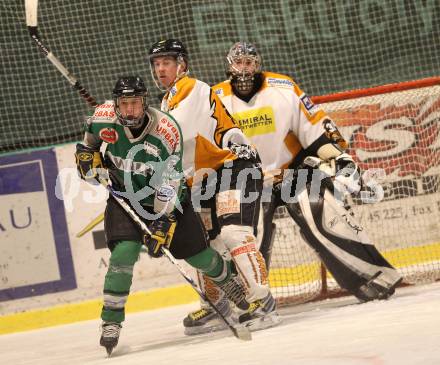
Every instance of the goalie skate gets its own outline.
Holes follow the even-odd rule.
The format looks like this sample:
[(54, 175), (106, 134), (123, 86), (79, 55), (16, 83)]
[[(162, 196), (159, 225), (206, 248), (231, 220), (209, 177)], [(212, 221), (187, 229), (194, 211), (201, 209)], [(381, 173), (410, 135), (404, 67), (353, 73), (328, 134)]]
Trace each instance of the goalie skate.
[(102, 327), (102, 332), (100, 340), (100, 345), (106, 348), (108, 356), (110, 356), (114, 348), (117, 346), (121, 329), (122, 327), (120, 323), (112, 322), (103, 322)]
[(403, 278), (399, 275), (397, 273), (393, 279), (394, 283), (388, 286), (384, 284), (384, 281), (379, 280), (382, 276), (386, 276), (382, 272), (378, 272), (375, 276), (366, 283), (360, 287), (355, 295), (360, 301), (365, 302), (378, 299), (379, 300), (385, 300), (394, 294), (396, 287), (401, 283)]
[(276, 326), (281, 323), (281, 318), (276, 311), (276, 304), (275, 300), (271, 294), (262, 299), (257, 300), (251, 303), (249, 308), (247, 312), (243, 314), (239, 317), (239, 322), (251, 331), (255, 331), (264, 329)]

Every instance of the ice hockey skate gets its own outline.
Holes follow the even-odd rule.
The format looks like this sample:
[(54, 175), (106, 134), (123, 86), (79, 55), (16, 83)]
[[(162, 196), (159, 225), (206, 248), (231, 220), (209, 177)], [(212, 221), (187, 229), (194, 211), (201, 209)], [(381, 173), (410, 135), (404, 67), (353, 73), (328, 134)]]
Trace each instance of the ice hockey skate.
[[(227, 329), (227, 325), (220, 317), (214, 309), (207, 305), (203, 305), (200, 309), (190, 313), (183, 321), (185, 335), (195, 335), (219, 331)], [(229, 318), (238, 323), (238, 318), (232, 310), (228, 301), (226, 298), (223, 298), (216, 304), (218, 309), (224, 316)]]
[(103, 322), (102, 327), (102, 332), (100, 340), (100, 345), (106, 348), (108, 356), (110, 356), (114, 348), (117, 346), (121, 329), (122, 327), (120, 323), (112, 322)]
[(252, 331), (260, 330), (276, 326), (282, 322), (280, 315), (276, 311), (276, 304), (275, 300), (271, 294), (269, 293), (265, 298), (257, 300), (251, 303), (249, 309), (244, 314), (240, 315), (239, 319), (239, 323), (243, 324), (247, 328)]
[(401, 276), (396, 274), (395, 277), (391, 278), (394, 282), (388, 286), (384, 285), (383, 282), (376, 280), (385, 275), (380, 271), (363, 285), (359, 287), (359, 288), (355, 295), (361, 302), (367, 302), (373, 300), (385, 300), (393, 295), (397, 286), (399, 286), (403, 279)]

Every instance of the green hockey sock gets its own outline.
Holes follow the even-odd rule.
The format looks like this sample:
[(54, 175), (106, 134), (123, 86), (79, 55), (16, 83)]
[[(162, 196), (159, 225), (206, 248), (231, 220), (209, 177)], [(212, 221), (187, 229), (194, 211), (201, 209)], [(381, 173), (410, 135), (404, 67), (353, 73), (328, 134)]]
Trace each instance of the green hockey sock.
[(105, 278), (104, 287), (104, 303), (101, 315), (102, 320), (109, 322), (122, 322), (125, 318), (125, 304), (128, 297), (132, 281), (133, 271), (133, 267), (139, 256), (141, 246), (141, 242), (131, 241), (119, 241), (115, 246), (111, 254), (109, 265)]
[(203, 251), (193, 256), (184, 260), (193, 267), (199, 270), (213, 280), (218, 283), (222, 283), (228, 280), (231, 274), (231, 263), (223, 259), (221, 255), (216, 251), (210, 247), (208, 247)]

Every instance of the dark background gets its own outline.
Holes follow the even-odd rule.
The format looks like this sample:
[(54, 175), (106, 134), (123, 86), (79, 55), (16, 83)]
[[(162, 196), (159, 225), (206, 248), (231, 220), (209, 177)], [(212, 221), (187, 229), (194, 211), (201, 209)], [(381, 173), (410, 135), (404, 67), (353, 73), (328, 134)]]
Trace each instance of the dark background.
[[(157, 107), (159, 93), (152, 81), (146, 57), (148, 48), (157, 40), (174, 37), (183, 40), (190, 54), (190, 66), (192, 75), (213, 85), (225, 78), (225, 55), (234, 41), (243, 40), (254, 42), (261, 50), (265, 70), (291, 75), (309, 95), (318, 95), (440, 75), (440, 0), (336, 0), (200, 1), (158, 2), (138, 0), (123, 1), (83, 0), (40, 0), (38, 22), (38, 28), (43, 42), (55, 55), (100, 102), (109, 97), (112, 88), (119, 75), (137, 73), (145, 78), (151, 93), (151, 103)], [(0, 153), (79, 140), (81, 136), (84, 117), (91, 110), (39, 50), (29, 36), (25, 23), (24, 1), (0, 0), (0, 74), (1, 78), (0, 97)]]

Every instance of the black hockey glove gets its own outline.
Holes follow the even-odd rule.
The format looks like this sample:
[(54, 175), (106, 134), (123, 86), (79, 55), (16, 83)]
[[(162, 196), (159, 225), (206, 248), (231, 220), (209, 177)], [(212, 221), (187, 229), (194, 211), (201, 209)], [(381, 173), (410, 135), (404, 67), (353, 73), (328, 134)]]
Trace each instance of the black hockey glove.
[(174, 218), (161, 217), (150, 223), (149, 228), (151, 232), (151, 235), (145, 234), (144, 237), (144, 243), (147, 247), (148, 253), (151, 257), (161, 257), (163, 254), (162, 247), (169, 247), (173, 237), (176, 225)]
[(76, 146), (75, 158), (78, 172), (81, 179), (90, 182), (94, 182), (99, 175), (99, 169), (103, 169), (104, 166), (101, 153), (83, 145), (79, 143)]
[(228, 147), (232, 153), (233, 152), (239, 159), (249, 160), (253, 162), (259, 162), (259, 158), (256, 150), (250, 145), (242, 144), (230, 143)]

